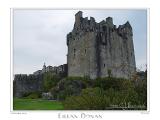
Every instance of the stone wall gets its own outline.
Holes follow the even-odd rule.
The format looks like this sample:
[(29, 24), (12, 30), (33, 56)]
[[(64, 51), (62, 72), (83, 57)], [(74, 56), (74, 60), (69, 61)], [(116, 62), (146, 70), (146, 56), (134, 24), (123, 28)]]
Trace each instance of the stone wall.
[(42, 92), (43, 82), (43, 75), (31, 75), (21, 74), (17, 74), (16, 76), (15, 74), (14, 81), (14, 96), (17, 97), (23, 97), (23, 96), (33, 92)]
[[(67, 76), (67, 64), (62, 64), (64, 65), (61, 65), (57, 67), (47, 66), (49, 67), (43, 67), (43, 71), (45, 72), (42, 72), (42, 70), (39, 70), (35, 72), (34, 73), (29, 75), (25, 74), (16, 74), (14, 77), (14, 82), (13, 86), (14, 90), (13, 89), (14, 93), (14, 96), (17, 97), (22, 97), (30, 93), (37, 92), (42, 93), (43, 91), (43, 77), (46, 72), (51, 72), (52, 74), (60, 76), (62, 78)], [(51, 69), (52, 68), (54, 69)]]

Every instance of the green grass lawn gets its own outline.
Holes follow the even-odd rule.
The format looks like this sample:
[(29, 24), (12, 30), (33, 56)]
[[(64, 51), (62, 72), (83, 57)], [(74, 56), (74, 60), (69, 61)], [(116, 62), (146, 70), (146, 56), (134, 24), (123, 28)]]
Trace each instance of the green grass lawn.
[(14, 98), (13, 103), (13, 110), (63, 110), (63, 106), (61, 102), (57, 101), (53, 101), (38, 99), (22, 99)]

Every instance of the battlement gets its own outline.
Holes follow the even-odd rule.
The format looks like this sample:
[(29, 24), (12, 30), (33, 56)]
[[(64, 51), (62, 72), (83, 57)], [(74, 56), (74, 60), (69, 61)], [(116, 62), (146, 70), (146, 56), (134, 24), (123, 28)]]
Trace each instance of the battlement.
[(71, 41), (76, 39), (76, 36), (79, 36), (79, 34), (83, 35), (87, 33), (88, 32), (94, 32), (98, 34), (99, 33), (106, 32), (110, 32), (108, 31), (114, 32), (121, 37), (126, 38), (129, 36), (133, 36), (132, 29), (132, 28), (129, 22), (128, 21), (124, 24), (123, 25), (119, 25), (118, 29), (113, 23), (113, 19), (112, 17), (108, 17), (104, 20), (102, 20), (102, 21), (98, 23), (96, 22), (94, 17), (90, 17), (90, 19), (88, 19), (88, 17), (83, 18), (83, 14), (82, 11), (78, 11), (80, 12), (76, 13), (75, 18), (74, 28), (73, 28), (72, 32), (70, 32), (67, 36), (67, 45), (69, 44), (69, 40), (71, 40)]
[(84, 12), (80, 11), (76, 13), (75, 16), (76, 20), (78, 20), (83, 17), (83, 13)]

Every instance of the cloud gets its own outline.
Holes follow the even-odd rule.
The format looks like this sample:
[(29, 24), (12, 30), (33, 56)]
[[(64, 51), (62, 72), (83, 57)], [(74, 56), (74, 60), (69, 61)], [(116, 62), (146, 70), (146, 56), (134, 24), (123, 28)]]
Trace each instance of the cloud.
[[(41, 69), (44, 62), (48, 65), (59, 65), (63, 64), (67, 62), (66, 58), (67, 50), (66, 39), (66, 35), (73, 29), (74, 21), (74, 15), (79, 10), (23, 10), (17, 9), (19, 10), (14, 10), (13, 26), (14, 32), (13, 31), (14, 39), (13, 37), (14, 43), (14, 73), (28, 73), (26, 74), (32, 73), (38, 69)], [(147, 25), (146, 16), (147, 18), (146, 10), (83, 10), (83, 17), (90, 17), (90, 16), (94, 17), (97, 22), (99, 22), (103, 20), (109, 16), (113, 17), (113, 23), (117, 25), (123, 24), (127, 21), (129, 21), (133, 27), (134, 39), (135, 52), (136, 56), (136, 61), (137, 65), (141, 64), (146, 63), (146, 39), (147, 33), (146, 29)]]

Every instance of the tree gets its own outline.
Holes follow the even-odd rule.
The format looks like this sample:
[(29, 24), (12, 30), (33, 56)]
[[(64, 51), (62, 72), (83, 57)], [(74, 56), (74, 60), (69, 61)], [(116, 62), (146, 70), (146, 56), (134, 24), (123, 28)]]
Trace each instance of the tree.
[(56, 86), (59, 80), (60, 80), (58, 76), (51, 73), (52, 72), (49, 72), (45, 73), (43, 81), (44, 91), (49, 91), (52, 87)]

